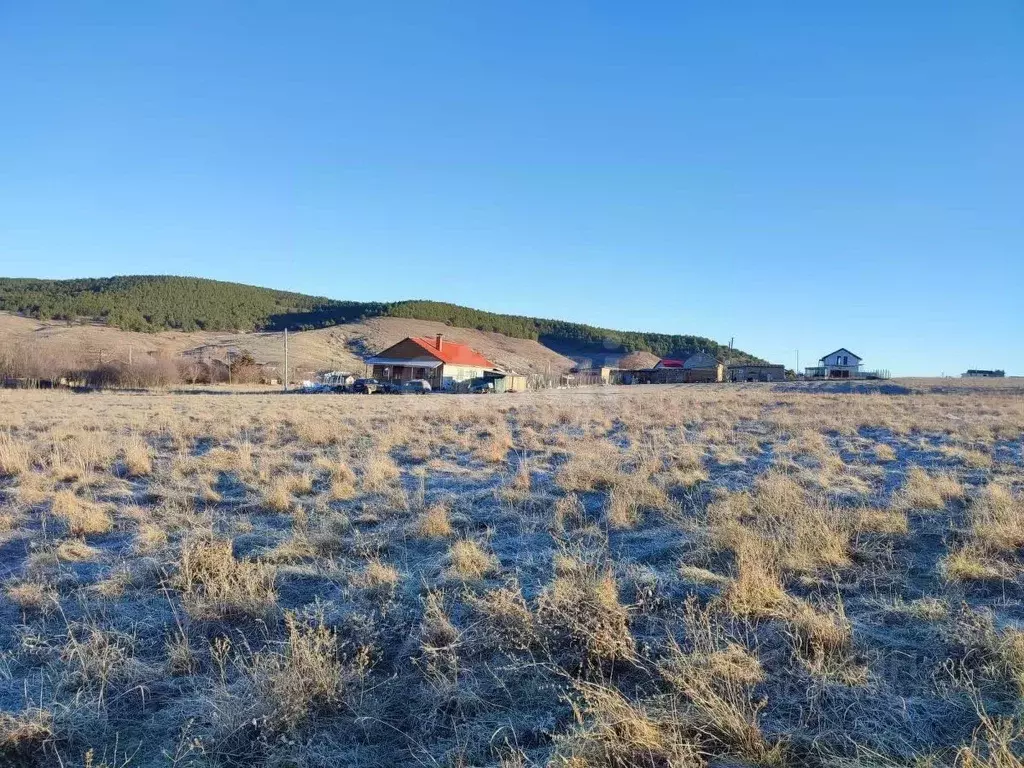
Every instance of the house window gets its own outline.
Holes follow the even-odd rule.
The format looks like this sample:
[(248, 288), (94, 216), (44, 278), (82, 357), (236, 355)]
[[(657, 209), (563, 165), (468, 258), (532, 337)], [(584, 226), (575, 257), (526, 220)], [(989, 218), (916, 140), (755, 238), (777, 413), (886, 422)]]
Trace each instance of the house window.
[(838, 356), (838, 364), (841, 365), (848, 365), (848, 357), (844, 355), (840, 356)]

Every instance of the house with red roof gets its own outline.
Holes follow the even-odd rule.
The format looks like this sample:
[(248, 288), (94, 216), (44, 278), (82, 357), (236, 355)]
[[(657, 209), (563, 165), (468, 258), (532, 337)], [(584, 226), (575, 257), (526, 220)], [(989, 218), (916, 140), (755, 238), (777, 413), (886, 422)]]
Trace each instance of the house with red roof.
[(372, 377), (382, 382), (402, 383), (412, 380), (421, 379), (429, 381), (433, 389), (455, 389), (464, 382), (484, 377), (485, 373), (496, 371), (495, 364), (467, 345), (444, 339), (443, 334), (438, 334), (434, 337), (409, 337), (365, 360), (366, 364), (372, 368)]

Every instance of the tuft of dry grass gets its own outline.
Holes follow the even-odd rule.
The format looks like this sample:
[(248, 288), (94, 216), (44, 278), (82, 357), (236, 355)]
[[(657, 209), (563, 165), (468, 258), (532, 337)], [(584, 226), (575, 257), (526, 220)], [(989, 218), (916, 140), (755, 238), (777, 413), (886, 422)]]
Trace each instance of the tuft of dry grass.
[(852, 662), (852, 648), (853, 644), (852, 625), (846, 616), (843, 604), (839, 602), (836, 609), (819, 610), (804, 601), (796, 601), (792, 606), (789, 618), (792, 629), (792, 641), (797, 653), (805, 662), (812, 674), (828, 679), (835, 679), (847, 685), (863, 684), (866, 680), (866, 670)]
[(880, 462), (886, 463), (894, 461), (897, 459), (897, 454), (894, 448), (887, 444), (883, 443), (879, 443), (874, 446), (873, 452), (875, 459)]
[(61, 542), (58, 546), (55, 552), (57, 558), (62, 561), (69, 562), (86, 562), (96, 560), (100, 558), (101, 554), (100, 550), (90, 546), (80, 539), (71, 539)]
[(857, 531), (863, 533), (874, 533), (894, 535), (906, 535), (909, 529), (907, 515), (903, 510), (886, 510), (863, 508), (855, 512)]
[(448, 552), (449, 568), (449, 573), (452, 577), (465, 580), (479, 580), (496, 571), (498, 567), (497, 559), (491, 554), (487, 552), (476, 542), (470, 539), (461, 539), (452, 544)]
[(555, 576), (541, 595), (538, 605), (538, 615), (542, 625), (556, 643), (580, 649), (589, 661), (609, 661), (631, 657), (635, 649), (634, 640), (629, 630), (629, 616), (627, 608), (620, 602), (616, 580), (611, 572), (569, 555), (560, 554), (555, 557)]
[(400, 470), (387, 453), (374, 453), (367, 458), (363, 468), (362, 485), (363, 491), (370, 493), (387, 491), (400, 476)]
[(697, 768), (706, 764), (697, 745), (687, 739), (669, 713), (656, 713), (628, 699), (612, 687), (580, 680), (573, 682), (578, 699), (573, 705), (576, 722), (574, 730), (556, 740), (556, 759), (552, 764), (575, 768), (585, 768), (589, 766), (606, 766), (618, 768), (661, 768), (668, 765), (677, 768)]
[(114, 521), (107, 507), (97, 503), (89, 501), (78, 496), (71, 490), (65, 489), (54, 494), (51, 504), (51, 513), (65, 522), (70, 533), (75, 536), (83, 536), (108, 533), (114, 528)]
[(364, 569), (355, 577), (354, 581), (357, 586), (379, 597), (392, 595), (403, 577), (397, 568), (378, 559), (374, 558), (369, 561)]
[(45, 744), (51, 740), (54, 734), (53, 714), (48, 710), (37, 708), (30, 708), (16, 714), (0, 711), (0, 758), (11, 759), (11, 765), (16, 765), (42, 750)]
[(57, 593), (50, 587), (35, 581), (28, 581), (9, 586), (4, 590), (7, 597), (24, 611), (42, 611), (54, 603)]
[(966, 540), (942, 559), (941, 567), (947, 579), (957, 581), (978, 581), (1012, 579), (1022, 571), (1015, 554), (1024, 546), (1024, 501), (1004, 485), (993, 483), (985, 487), (973, 498), (969, 507), (970, 527)]
[(141, 477), (150, 475), (153, 470), (153, 462), (150, 447), (140, 435), (133, 435), (124, 442), (121, 451), (124, 464), (129, 476), (134, 477)]
[(450, 538), (454, 531), (451, 521), (448, 506), (442, 502), (438, 502), (427, 508), (422, 514), (416, 524), (416, 532), (420, 537), (430, 539)]
[(17, 476), (27, 473), (31, 467), (30, 456), (28, 448), (23, 442), (6, 432), (0, 432), (0, 476)]
[(768, 742), (760, 728), (759, 716), (766, 703), (755, 698), (752, 688), (765, 679), (765, 673), (758, 659), (744, 646), (729, 636), (713, 609), (701, 609), (692, 597), (686, 604), (684, 621), (688, 646), (685, 650), (674, 640), (668, 645), (667, 653), (658, 666), (659, 673), (669, 683), (676, 698), (673, 709), (680, 721), (706, 748), (716, 752), (724, 752), (761, 765), (780, 763), (781, 747)]
[(777, 570), (767, 549), (754, 538), (738, 543), (735, 553), (735, 575), (725, 588), (722, 597), (727, 608), (736, 615), (754, 618), (778, 618), (787, 614), (791, 599), (784, 590)]
[(930, 474), (921, 467), (913, 466), (908, 473), (906, 481), (899, 493), (899, 502), (904, 509), (926, 509), (937, 510), (944, 509), (948, 501), (964, 499), (966, 493), (962, 484), (954, 476), (944, 473)]
[(257, 618), (266, 616), (275, 608), (277, 597), (274, 587), (274, 567), (262, 563), (239, 560), (234, 557), (231, 540), (198, 538), (187, 542), (182, 547), (180, 565), (175, 584), (182, 593), (183, 603), (191, 616), (201, 619), (216, 619), (237, 616)]
[(971, 523), (971, 533), (975, 542), (986, 551), (998, 554), (1008, 554), (1024, 546), (1024, 497), (1016, 496), (1007, 486), (991, 482), (974, 499), (970, 507)]

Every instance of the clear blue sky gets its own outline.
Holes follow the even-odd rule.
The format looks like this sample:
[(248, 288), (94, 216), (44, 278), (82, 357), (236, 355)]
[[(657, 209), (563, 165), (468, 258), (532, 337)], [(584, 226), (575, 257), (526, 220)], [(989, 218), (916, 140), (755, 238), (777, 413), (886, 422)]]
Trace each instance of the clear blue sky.
[(433, 298), (498, 311), (564, 318), (617, 328), (703, 334), (792, 366), (799, 348), (801, 366), (842, 345), (895, 374), (958, 373), (968, 367), (999, 367), (1024, 375), (1024, 6), (1017, 0), (741, 3), (511, 2), (187, 2), (22, 3), (0, 0), (0, 276), (62, 277), (160, 273), (197, 275), (351, 299)]

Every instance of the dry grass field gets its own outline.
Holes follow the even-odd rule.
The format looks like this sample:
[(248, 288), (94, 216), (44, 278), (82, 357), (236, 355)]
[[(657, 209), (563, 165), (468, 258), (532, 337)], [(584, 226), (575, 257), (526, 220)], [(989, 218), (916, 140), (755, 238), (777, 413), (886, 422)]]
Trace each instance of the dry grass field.
[(0, 393), (0, 764), (52, 766), (675, 766), (1021, 766), (1024, 735), (1024, 394), (1018, 384), (893, 384), (892, 394), (764, 385), (633, 387), (497, 396), (368, 397), (277, 395)]

